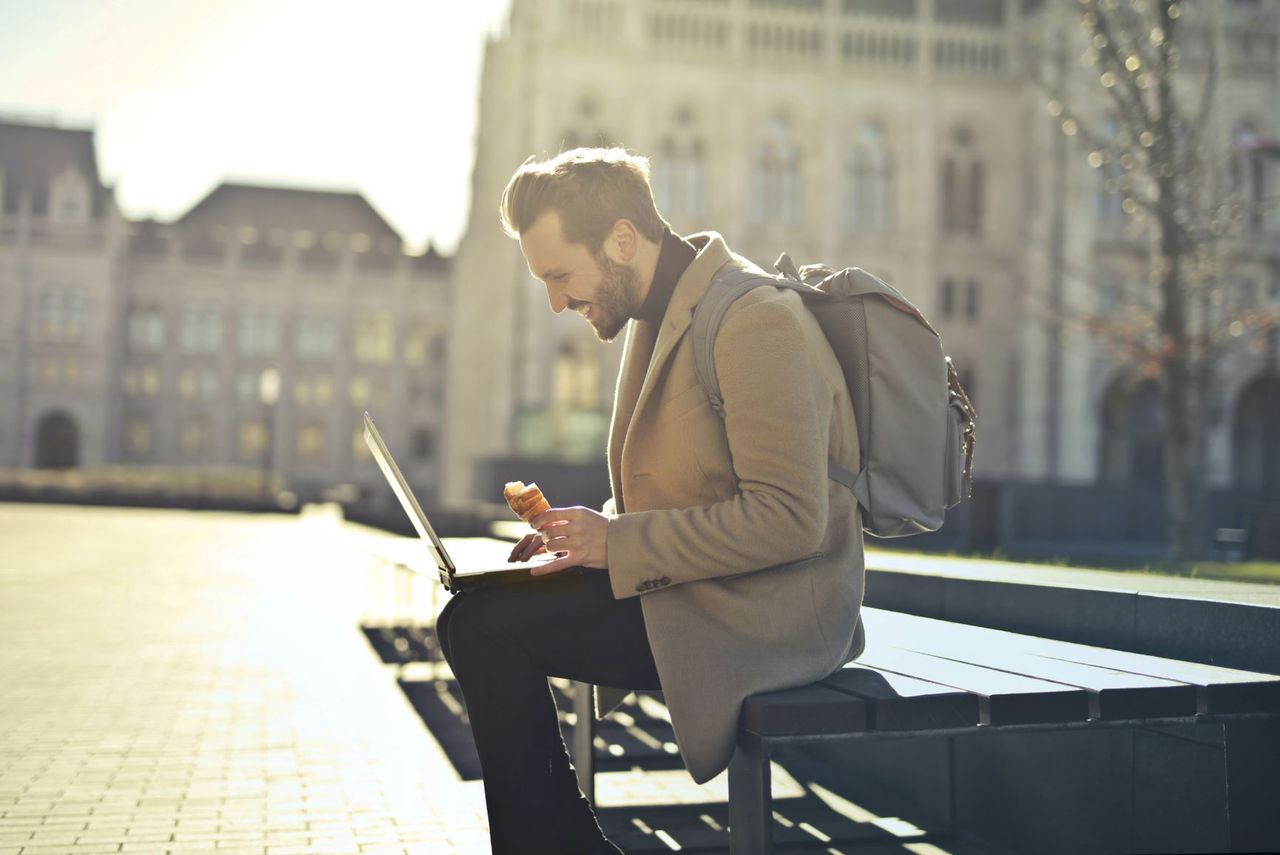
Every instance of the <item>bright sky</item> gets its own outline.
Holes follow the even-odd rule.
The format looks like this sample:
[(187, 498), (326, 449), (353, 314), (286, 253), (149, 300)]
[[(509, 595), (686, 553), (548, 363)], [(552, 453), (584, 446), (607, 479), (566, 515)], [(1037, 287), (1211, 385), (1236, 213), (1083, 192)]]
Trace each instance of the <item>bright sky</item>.
[(99, 168), (127, 216), (170, 219), (181, 214), (223, 180), (361, 191), (416, 252), (430, 240), (450, 252), (460, 238), (468, 205), (480, 65), (485, 34), (499, 26), (510, 0), (176, 0), (0, 0), (0, 115), (96, 129)]

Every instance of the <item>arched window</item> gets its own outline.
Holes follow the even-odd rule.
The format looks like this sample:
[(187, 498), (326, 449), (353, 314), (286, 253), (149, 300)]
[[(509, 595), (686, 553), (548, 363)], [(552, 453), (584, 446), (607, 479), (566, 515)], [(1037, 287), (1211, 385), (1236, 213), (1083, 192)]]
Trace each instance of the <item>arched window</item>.
[(1273, 376), (1257, 378), (1245, 388), (1238, 400), (1232, 426), (1232, 450), (1233, 482), (1236, 487), (1257, 489), (1280, 481), (1280, 378)]
[(800, 153), (788, 121), (779, 115), (768, 122), (764, 137), (754, 149), (752, 192), (752, 219), (758, 224), (770, 223), (793, 224), (799, 219), (800, 201), (799, 195)]
[(845, 222), (848, 229), (863, 231), (880, 231), (888, 227), (892, 218), (892, 163), (883, 132), (877, 124), (865, 123), (859, 128), (846, 160), (846, 189)]
[(979, 157), (972, 131), (966, 126), (957, 126), (951, 133), (941, 165), (941, 224), (945, 233), (976, 235), (981, 234), (985, 205), (985, 176), (984, 165)]
[(676, 219), (696, 217), (701, 214), (706, 170), (706, 146), (696, 131), (691, 110), (683, 108), (676, 113), (673, 129), (662, 140), (658, 147), (658, 155), (651, 161), (651, 176), (657, 207), (669, 218)]
[(1164, 482), (1163, 457), (1163, 417), (1158, 386), (1151, 380), (1143, 380), (1136, 383), (1128, 379), (1114, 381), (1105, 396), (1102, 410), (1101, 477), (1105, 484), (1159, 488)]

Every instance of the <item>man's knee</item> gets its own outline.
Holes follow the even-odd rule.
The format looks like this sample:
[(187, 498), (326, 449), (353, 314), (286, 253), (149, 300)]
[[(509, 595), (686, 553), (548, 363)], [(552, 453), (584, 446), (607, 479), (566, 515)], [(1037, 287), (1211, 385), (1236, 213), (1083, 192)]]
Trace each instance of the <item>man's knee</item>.
[(487, 626), (491, 619), (483, 592), (464, 592), (453, 595), (437, 618), (436, 629), (441, 648), (446, 660), (456, 673), (459, 666), (459, 651), (468, 651), (468, 656), (492, 649), (492, 643), (484, 637), (489, 634)]
[(464, 597), (460, 592), (450, 597), (437, 617), (435, 624), (436, 636), (445, 660), (452, 665), (450, 630), (454, 618)]

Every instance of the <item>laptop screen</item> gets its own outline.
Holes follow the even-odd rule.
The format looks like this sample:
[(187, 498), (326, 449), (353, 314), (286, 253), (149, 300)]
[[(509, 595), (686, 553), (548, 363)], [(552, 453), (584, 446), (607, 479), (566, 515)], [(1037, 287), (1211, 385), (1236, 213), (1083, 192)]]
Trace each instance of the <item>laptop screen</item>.
[(364, 439), (376, 461), (419, 535), (428, 542), (428, 547), (432, 552), (440, 569), (452, 576), (456, 569), (440, 539), (434, 531), (386, 446), (367, 410), (364, 415)]

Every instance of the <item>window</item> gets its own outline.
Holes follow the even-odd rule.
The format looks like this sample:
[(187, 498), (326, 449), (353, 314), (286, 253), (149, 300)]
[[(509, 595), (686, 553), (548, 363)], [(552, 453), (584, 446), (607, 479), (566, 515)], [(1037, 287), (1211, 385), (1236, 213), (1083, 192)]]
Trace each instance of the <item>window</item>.
[(210, 431), (208, 418), (202, 416), (191, 416), (183, 421), (181, 431), (181, 448), (184, 455), (198, 455), (208, 451), (210, 440)]
[(279, 349), (279, 325), (277, 317), (273, 314), (259, 311), (246, 311), (239, 316), (238, 345), (241, 353), (251, 355), (275, 355)]
[(295, 348), (298, 355), (304, 358), (324, 359), (332, 356), (336, 348), (336, 329), (332, 318), (311, 316), (299, 318), (295, 328)]
[(613, 136), (601, 127), (599, 102), (594, 96), (588, 95), (580, 98), (576, 111), (576, 116), (571, 120), (572, 128), (563, 136), (563, 151), (582, 146), (592, 146), (607, 147), (614, 144)]
[(89, 219), (90, 209), (90, 196), (88, 184), (83, 175), (74, 169), (67, 169), (53, 179), (51, 187), (52, 208), (50, 215), (54, 222), (68, 224), (83, 223)]
[(789, 225), (798, 221), (800, 210), (800, 153), (787, 119), (776, 117), (769, 122), (765, 137), (755, 148), (754, 156), (752, 190), (752, 218), (756, 224), (777, 223)]
[(184, 308), (180, 316), (179, 327), (179, 342), (183, 350), (194, 353), (217, 353), (222, 345), (222, 321), (220, 311), (214, 308), (190, 307)]
[(1131, 377), (1114, 380), (1104, 397), (1101, 414), (1100, 470), (1103, 483), (1156, 488), (1164, 483), (1163, 453), (1164, 445), (1163, 415), (1158, 388), (1153, 380), (1134, 381)]
[(141, 388), (140, 375), (138, 370), (133, 368), (124, 370), (122, 378), (122, 389), (127, 396), (134, 397), (140, 394)]
[(403, 354), (405, 364), (413, 366), (421, 366), (430, 360), (438, 362), (444, 354), (436, 352), (434, 346), (436, 338), (428, 327), (422, 324), (415, 324), (408, 329), (405, 335)]
[(127, 321), (127, 335), (130, 348), (138, 352), (153, 352), (162, 349), (164, 340), (164, 321), (161, 311), (154, 307), (134, 307), (129, 310)]
[(984, 211), (985, 177), (983, 162), (978, 158), (977, 149), (971, 130), (964, 125), (953, 129), (941, 167), (942, 227), (944, 232), (977, 236), (981, 234)]
[(411, 447), (413, 459), (419, 462), (431, 460), (435, 453), (435, 433), (430, 427), (417, 427), (413, 429)]
[(322, 376), (315, 378), (313, 385), (313, 393), (314, 401), (317, 405), (324, 406), (330, 404), (333, 396), (332, 383), (329, 377)]
[(268, 439), (266, 423), (260, 420), (247, 420), (240, 423), (239, 436), (239, 452), (242, 459), (258, 459), (265, 451)]
[(966, 293), (965, 314), (967, 319), (971, 321), (977, 320), (979, 312), (979, 287), (976, 280), (969, 280), (967, 284)]
[(367, 377), (357, 376), (352, 379), (350, 383), (349, 391), (351, 403), (359, 408), (365, 406), (370, 402), (372, 395), (372, 385)]
[(56, 286), (43, 291), (40, 296), (38, 308), (39, 318), (38, 322), (41, 335), (46, 341), (73, 342), (80, 340), (84, 335), (87, 319), (87, 298), (76, 289)]
[(1234, 156), (1231, 161), (1231, 177), (1234, 188), (1240, 195), (1240, 201), (1245, 206), (1244, 221), (1246, 229), (1252, 232), (1258, 231), (1263, 227), (1267, 188), (1267, 164), (1266, 157), (1267, 145), (1252, 122), (1242, 121), (1236, 124), (1234, 135)]
[(1103, 266), (1097, 270), (1095, 303), (1099, 314), (1104, 317), (1113, 315), (1122, 308), (1125, 294), (1125, 289), (1123, 277), (1119, 271), (1111, 267)]
[(151, 366), (146, 366), (141, 370), (140, 381), (142, 393), (146, 396), (153, 397), (158, 393), (160, 382), (160, 376), (158, 368)]
[(299, 456), (305, 459), (314, 459), (323, 456), (325, 441), (325, 432), (322, 425), (315, 424), (303, 425), (298, 431), (296, 443)]
[(679, 109), (674, 118), (674, 127), (660, 143), (657, 156), (652, 160), (652, 183), (658, 208), (669, 217), (683, 218), (698, 216), (701, 212), (706, 169), (705, 145), (693, 129), (693, 111), (688, 107)]
[(892, 218), (892, 166), (883, 133), (877, 125), (865, 123), (860, 128), (848, 153), (846, 163), (845, 222), (848, 229), (863, 231), (881, 231), (888, 227)]
[(357, 319), (355, 326), (355, 360), (363, 364), (386, 364), (391, 362), (394, 350), (394, 323), (388, 315)]
[(953, 317), (955, 309), (955, 283), (950, 278), (942, 280), (940, 287), (940, 296), (939, 300), (941, 316), (945, 318)]
[(560, 348), (553, 365), (552, 390), (553, 406), (561, 409), (593, 411), (601, 408), (599, 389), (599, 358), (585, 343), (566, 343)]
[(139, 456), (148, 454), (152, 447), (152, 431), (150, 421), (144, 417), (134, 415), (126, 418), (124, 433), (125, 450), (131, 455)]
[(179, 394), (183, 399), (190, 400), (198, 397), (207, 400), (213, 399), (217, 396), (219, 384), (219, 378), (216, 370), (210, 369), (199, 371), (192, 369), (187, 369), (180, 372), (178, 378), (178, 388)]

